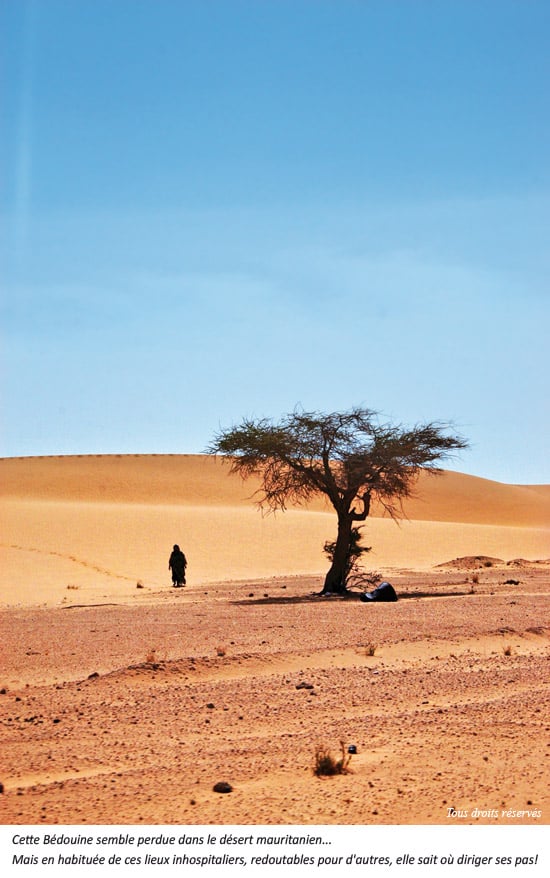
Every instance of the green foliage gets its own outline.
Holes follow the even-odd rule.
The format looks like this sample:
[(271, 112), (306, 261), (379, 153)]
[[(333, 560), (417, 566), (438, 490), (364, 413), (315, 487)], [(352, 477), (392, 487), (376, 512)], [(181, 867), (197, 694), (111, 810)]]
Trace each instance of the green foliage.
[(221, 431), (207, 449), (209, 453), (220, 454), (230, 460), (231, 472), (238, 473), (244, 478), (255, 475), (261, 478), (261, 487), (257, 493), (258, 505), (271, 511), (284, 510), (289, 502), (303, 504), (319, 493), (328, 499), (338, 515), (338, 534), (335, 543), (325, 543), (325, 551), (333, 563), (326, 577), (323, 594), (344, 593), (350, 580), (367, 576), (359, 570), (361, 556), (369, 549), (360, 545), (360, 531), (355, 525), (368, 517), (372, 501), (377, 501), (394, 520), (403, 515), (403, 501), (412, 495), (416, 480), (421, 470), (440, 473), (439, 464), (457, 451), (467, 447), (466, 440), (449, 432), (447, 424), (428, 423), (409, 428), (380, 422), (376, 413), (368, 409), (357, 407), (349, 411), (329, 413), (295, 411), (286, 415), (277, 423), (269, 419), (244, 419), (240, 425)]
[(380, 423), (376, 413), (368, 409), (355, 408), (347, 412), (325, 414), (296, 411), (285, 415), (278, 424), (269, 419), (244, 419), (239, 425), (220, 432), (207, 449), (209, 453), (220, 454), (230, 459), (232, 471), (240, 473), (244, 478), (254, 474), (262, 477), (258, 503), (271, 509), (285, 509), (288, 502), (305, 502), (317, 494), (325, 494), (336, 510), (356, 507), (355, 518), (360, 521), (367, 517), (371, 499), (376, 498), (393, 517), (399, 517), (401, 500), (410, 495), (412, 484), (421, 469), (438, 472), (438, 463), (468, 445), (460, 436), (446, 435), (446, 425), (430, 423), (407, 429), (399, 425)]
[[(344, 568), (343, 581), (346, 586), (368, 577), (369, 584), (372, 580), (372, 576), (365, 574), (362, 568), (361, 561), (363, 555), (371, 551), (371, 547), (361, 546), (360, 543), (362, 536), (360, 527), (352, 527), (350, 533), (350, 542)], [(324, 551), (332, 565), (334, 559), (337, 543), (336, 541), (326, 541), (324, 545)]]

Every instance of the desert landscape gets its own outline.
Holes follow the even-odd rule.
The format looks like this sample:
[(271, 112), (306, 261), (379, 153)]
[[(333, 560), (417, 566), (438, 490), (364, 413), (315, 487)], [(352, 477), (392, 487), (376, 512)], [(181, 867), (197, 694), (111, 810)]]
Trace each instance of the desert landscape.
[[(2, 824), (344, 824), (549, 823), (550, 485), (506, 485), (455, 472), (422, 477), (399, 525), (374, 509), (365, 526), (369, 568), (393, 584), (400, 598), (395, 604), (361, 603), (359, 591), (346, 598), (319, 597), (327, 564), (322, 545), (335, 534), (335, 515), (321, 501), (265, 517), (253, 504), (258, 485), (231, 475), (221, 460), (201, 455), (110, 455), (0, 459), (2, 501), (0, 594), (2, 659), (0, 668)], [(337, 757), (355, 747), (347, 772), (328, 778), (314, 774), (316, 753), (325, 746)], [(189, 559), (186, 587), (172, 589), (167, 557), (177, 542)], [(218, 783), (228, 784), (225, 795), (213, 789)]]

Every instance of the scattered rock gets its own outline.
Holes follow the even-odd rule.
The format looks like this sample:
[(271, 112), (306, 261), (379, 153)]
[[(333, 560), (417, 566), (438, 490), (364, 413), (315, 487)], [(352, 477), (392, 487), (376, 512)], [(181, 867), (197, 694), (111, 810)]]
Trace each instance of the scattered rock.
[(296, 689), (304, 689), (311, 690), (315, 687), (311, 684), (303, 681), (296, 685)]
[(88, 674), (88, 679), (94, 679), (99, 677), (99, 673), (98, 672), (94, 672), (89, 675)]
[(219, 793), (228, 793), (232, 792), (233, 788), (230, 783), (223, 781), (225, 782), (218, 782), (213, 786), (213, 791)]

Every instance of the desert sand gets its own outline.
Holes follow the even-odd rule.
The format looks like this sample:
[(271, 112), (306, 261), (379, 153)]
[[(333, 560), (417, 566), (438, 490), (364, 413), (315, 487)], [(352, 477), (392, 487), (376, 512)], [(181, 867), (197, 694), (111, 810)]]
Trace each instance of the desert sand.
[[(1, 459), (2, 508), (0, 548), (1, 665), (0, 669), (2, 822), (8, 824), (337, 824), (548, 823), (550, 599), (550, 486), (505, 485), (455, 472), (421, 478), (399, 526), (375, 509), (365, 528), (369, 567), (393, 583), (400, 597), (396, 604), (364, 604), (357, 593), (347, 598), (319, 598), (327, 563), (322, 543), (334, 537), (335, 515), (321, 502), (263, 517), (250, 497), (259, 485), (229, 475), (228, 467), (210, 457), (149, 455)], [(324, 744), (337, 756), (341, 744), (357, 747), (346, 774), (325, 778), (313, 773), (315, 750)], [(189, 557), (188, 585), (172, 589), (167, 558), (177, 541)], [(224, 795), (212, 790), (217, 781), (229, 782), (233, 791)]]

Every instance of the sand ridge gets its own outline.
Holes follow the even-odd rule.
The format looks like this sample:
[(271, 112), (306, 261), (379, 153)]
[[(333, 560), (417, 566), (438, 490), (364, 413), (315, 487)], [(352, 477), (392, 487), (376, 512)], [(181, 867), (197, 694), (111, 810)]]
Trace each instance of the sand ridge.
[[(370, 566), (392, 581), (400, 597), (395, 605), (364, 604), (356, 591), (347, 599), (319, 597), (326, 562), (321, 545), (334, 534), (335, 518), (322, 503), (263, 518), (247, 498), (253, 486), (228, 476), (220, 462), (197, 455), (0, 460), (2, 491), (0, 613), (0, 746), (3, 752), (1, 810), (4, 824), (287, 824), (446, 823), (451, 809), (507, 812), (508, 817), (469, 817), (466, 822), (549, 823), (548, 661), (550, 657), (550, 587), (548, 486), (506, 486), (454, 473), (422, 483), (402, 525), (374, 515), (366, 527)], [(318, 778), (312, 773), (315, 749), (323, 743), (337, 755), (341, 742), (357, 747), (347, 775)], [(167, 557), (173, 541), (181, 542), (190, 559), (188, 586), (178, 591), (170, 587)], [(218, 781), (230, 782), (234, 791), (222, 796), (213, 790)]]
[[(71, 590), (79, 590), (85, 600), (133, 600), (138, 583), (153, 591), (169, 584), (167, 561), (172, 544), (179, 542), (188, 555), (190, 580), (196, 584), (229, 579), (315, 574), (321, 577), (327, 566), (322, 546), (335, 535), (335, 515), (322, 500), (272, 516), (262, 516), (250, 498), (259, 484), (229, 475), (229, 467), (213, 457), (194, 455), (100, 456), (0, 459), (2, 519), (0, 530), (0, 605), (67, 604)], [(400, 525), (375, 513), (365, 524), (365, 542), (373, 548), (368, 562), (373, 569), (407, 566), (426, 569), (455, 556), (480, 553), (506, 558), (546, 558), (550, 553), (550, 486), (508, 486), (447, 471), (440, 477), (423, 476), (405, 510), (407, 517)]]
[[(0, 494), (1, 498), (89, 502), (105, 502), (170, 505), (249, 507), (260, 486), (259, 480), (253, 477), (245, 482), (237, 475), (230, 475), (228, 463), (221, 458), (207, 455), (68, 455), (62, 456), (0, 459)], [(508, 485), (447, 470), (440, 476), (422, 473), (415, 491), (415, 497), (406, 502), (404, 513), (409, 519), (533, 527), (550, 526), (550, 485)], [(331, 511), (323, 499), (319, 498), (307, 504), (306, 510)], [(382, 515), (383, 510), (375, 506), (371, 514), (375, 517)]]

